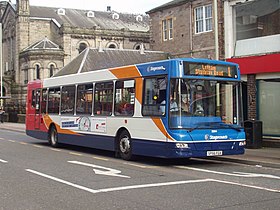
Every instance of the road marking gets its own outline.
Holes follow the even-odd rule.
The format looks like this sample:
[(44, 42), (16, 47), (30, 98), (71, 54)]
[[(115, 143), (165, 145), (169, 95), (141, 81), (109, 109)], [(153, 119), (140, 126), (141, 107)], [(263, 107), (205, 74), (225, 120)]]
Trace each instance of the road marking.
[(142, 168), (158, 168), (158, 166), (149, 166), (137, 164), (130, 163), (124, 162), (123, 164), (137, 167)]
[(236, 172), (230, 173), (226, 172), (222, 172), (210, 170), (197, 168), (190, 167), (184, 166), (174, 166), (174, 167), (182, 169), (194, 170), (195, 171), (203, 172), (217, 174), (231, 176), (241, 177), (252, 178), (267, 178), (280, 179), (280, 177), (268, 174), (260, 174), (250, 173)]
[(60, 149), (50, 148), (50, 150), (58, 152), (62, 152), (61, 151)]
[(7, 141), (15, 143), (17, 141), (13, 140), (9, 140)]
[(238, 172), (234, 172), (234, 173), (246, 175), (253, 177), (258, 177), (267, 178), (276, 179), (280, 179), (280, 177), (278, 176), (267, 174), (262, 174), (250, 173)]
[(93, 170), (95, 174), (102, 175), (111, 176), (115, 176), (125, 178), (131, 178), (128, 176), (119, 174), (122, 172), (119, 170), (114, 169), (101, 166), (87, 163), (76, 161), (68, 161), (69, 163), (81, 165), (90, 167), (94, 168)]
[(5, 139), (0, 137), (0, 140), (4, 140)]
[(40, 172), (30, 169), (26, 169), (26, 171), (27, 171), (34, 174), (50, 179), (67, 185), (83, 190), (91, 193), (97, 193), (98, 191), (92, 189), (79, 185), (63, 180), (46, 174), (44, 174)]
[(27, 145), (29, 143), (22, 142), (18, 142), (23, 145)]
[(0, 162), (4, 163), (8, 163), (9, 162), (2, 159), (0, 159)]
[(31, 145), (37, 148), (44, 148), (42, 146), (36, 145)]
[(82, 154), (73, 152), (69, 152), (69, 154), (77, 156), (84, 156)]
[(119, 187), (111, 188), (107, 188), (96, 190), (86, 187), (79, 185), (60, 179), (53, 176), (48, 175), (31, 169), (26, 169), (26, 171), (52, 180), (61, 183), (86, 191), (92, 193), (100, 193), (117, 191), (135, 189), (145, 188), (158, 187), (164, 186), (179, 185), (184, 184), (199, 183), (213, 181), (212, 179), (204, 179), (196, 180), (178, 181), (170, 182), (158, 183), (148, 184), (138, 185), (134, 185)]
[(159, 183), (147, 184), (139, 185), (135, 185), (120, 187), (111, 188), (99, 189), (98, 192), (109, 192), (125, 190), (136, 189), (144, 188), (159, 187), (164, 186), (179, 185), (186, 184), (199, 183), (213, 181), (210, 179), (201, 179), (199, 180), (193, 180), (179, 181), (169, 182)]
[(95, 156), (91, 157), (98, 160), (110, 161), (109, 160), (109, 159), (99, 157)]
[(212, 181), (220, 183), (224, 183), (227, 184), (240, 186), (245, 187), (256, 189), (263, 190), (267, 191), (272, 192), (280, 193), (280, 190), (276, 189), (272, 189), (263, 187), (256, 186), (244, 184), (233, 182), (226, 181), (213, 179)]

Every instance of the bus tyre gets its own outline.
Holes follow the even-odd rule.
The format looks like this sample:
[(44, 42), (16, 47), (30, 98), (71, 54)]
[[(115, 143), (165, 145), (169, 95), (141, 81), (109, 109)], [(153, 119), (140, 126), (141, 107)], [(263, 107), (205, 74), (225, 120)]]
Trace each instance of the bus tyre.
[(49, 144), (53, 147), (58, 147), (58, 136), (57, 131), (55, 127), (56, 126), (52, 126), (49, 133)]
[(120, 157), (125, 160), (131, 160), (132, 158), (132, 143), (130, 135), (127, 130), (123, 130), (120, 134), (118, 140), (118, 149)]

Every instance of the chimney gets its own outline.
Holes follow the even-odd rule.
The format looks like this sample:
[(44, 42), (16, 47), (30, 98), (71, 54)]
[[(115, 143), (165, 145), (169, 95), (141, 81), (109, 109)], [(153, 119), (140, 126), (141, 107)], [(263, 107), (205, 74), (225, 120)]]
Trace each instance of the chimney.
[(107, 12), (111, 12), (111, 6), (107, 6)]

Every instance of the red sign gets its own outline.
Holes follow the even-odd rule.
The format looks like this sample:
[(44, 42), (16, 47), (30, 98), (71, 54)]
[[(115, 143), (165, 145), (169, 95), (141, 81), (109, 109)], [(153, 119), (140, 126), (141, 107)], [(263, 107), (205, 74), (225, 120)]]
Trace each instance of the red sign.
[(241, 74), (252, 74), (267, 73), (280, 72), (280, 54), (266, 54), (268, 55), (255, 56), (236, 58), (225, 59), (227, 60), (227, 61), (239, 64), (241, 72)]

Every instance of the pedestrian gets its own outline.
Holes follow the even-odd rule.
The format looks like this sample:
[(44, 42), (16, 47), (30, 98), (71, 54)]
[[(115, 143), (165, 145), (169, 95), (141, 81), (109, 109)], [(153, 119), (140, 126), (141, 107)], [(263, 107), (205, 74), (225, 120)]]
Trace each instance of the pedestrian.
[(5, 112), (1, 106), (0, 111), (0, 119), (1, 123), (3, 123), (4, 115)]

